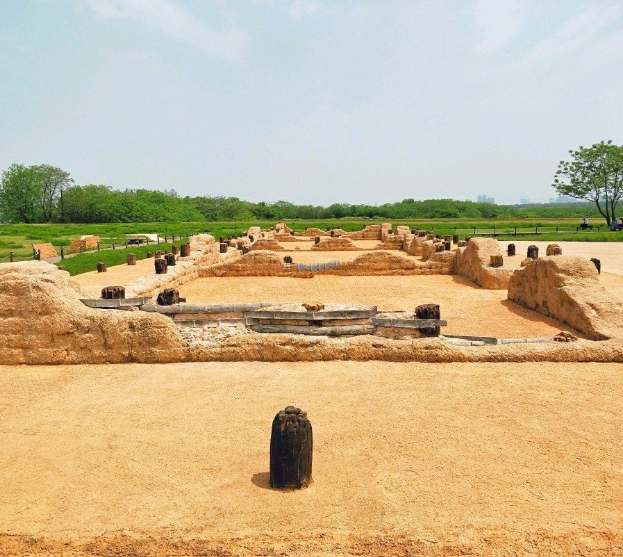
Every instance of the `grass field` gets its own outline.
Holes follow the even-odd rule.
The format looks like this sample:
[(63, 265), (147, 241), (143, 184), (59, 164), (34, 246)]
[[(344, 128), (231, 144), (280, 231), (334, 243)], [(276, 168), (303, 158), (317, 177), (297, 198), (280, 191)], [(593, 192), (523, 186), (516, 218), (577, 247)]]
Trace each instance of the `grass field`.
[[(67, 246), (80, 236), (91, 234), (100, 236), (102, 250), (110, 248), (114, 239), (117, 246), (124, 245), (125, 234), (156, 233), (163, 237), (173, 234), (187, 237), (192, 234), (208, 232), (216, 237), (243, 234), (250, 226), (257, 225), (265, 229), (275, 225), (274, 221), (223, 221), (217, 222), (77, 224), (27, 224), (0, 225), (0, 262), (7, 262), (11, 251), (15, 261), (32, 259), (32, 243), (50, 242), (60, 251), (60, 246)], [(391, 221), (394, 226), (406, 225), (412, 228), (425, 229), (444, 234), (458, 234), (462, 237), (495, 233), (499, 239), (528, 239), (532, 237), (547, 241), (623, 241), (623, 232), (615, 233), (608, 231), (604, 223), (599, 230), (577, 232), (578, 218), (568, 219), (481, 220), (459, 219), (396, 219)], [(302, 231), (309, 227), (317, 227), (322, 229), (340, 227), (347, 231), (360, 230), (363, 226), (382, 222), (376, 219), (333, 219), (309, 221), (288, 221), (288, 225), (296, 231)], [(110, 262), (100, 254), (100, 260), (111, 264), (119, 258), (125, 260), (125, 255), (106, 255), (110, 258)], [(68, 269), (79, 269), (77, 261), (67, 265)], [(85, 258), (90, 266), (91, 260), (85, 255), (78, 255), (75, 259)], [(135, 250), (138, 256), (142, 254), (146, 250)]]

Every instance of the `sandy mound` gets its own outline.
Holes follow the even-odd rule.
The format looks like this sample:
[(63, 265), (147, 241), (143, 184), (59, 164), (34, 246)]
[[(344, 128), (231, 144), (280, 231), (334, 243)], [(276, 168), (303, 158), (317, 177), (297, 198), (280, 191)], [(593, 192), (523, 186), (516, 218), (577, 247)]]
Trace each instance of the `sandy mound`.
[(365, 275), (410, 274), (414, 272), (416, 268), (416, 263), (403, 257), (382, 251), (377, 251), (360, 255), (350, 262), (345, 262), (329, 270), (319, 272), (323, 274), (360, 275)]
[(260, 238), (262, 233), (261, 227), (257, 226), (253, 226), (248, 229), (247, 234), (248, 237), (251, 236), (256, 240)]
[(58, 270), (55, 266), (42, 262), (23, 262), (0, 266), (0, 362), (7, 364), (25, 363), (32, 364), (84, 363), (147, 361), (174, 361), (182, 358), (184, 351), (184, 344), (173, 323), (165, 317), (141, 312), (105, 311), (88, 308), (79, 301), (78, 287), (67, 272)]
[(97, 249), (97, 246), (100, 241), (100, 236), (88, 236), (83, 238), (72, 241), (68, 249), (68, 253), (77, 253), (83, 251), (92, 250)]
[(381, 240), (382, 230), (381, 225), (367, 225), (364, 229), (360, 231), (352, 232), (347, 233), (347, 236), (354, 240)]
[(508, 299), (567, 324), (594, 340), (601, 340), (613, 337), (620, 337), (623, 333), (623, 305), (603, 288), (599, 282), (598, 274), (593, 262), (577, 257), (559, 255), (535, 260), (522, 269), (515, 271), (510, 281)]
[(41, 260), (53, 258), (58, 257), (55, 247), (50, 243), (40, 243), (36, 244), (32, 244), (33, 250), (35, 253), (39, 253)]
[(279, 251), (285, 249), (274, 239), (263, 239), (263, 238), (254, 242), (251, 248), (253, 250), (262, 250)]
[(356, 251), (360, 250), (352, 241), (350, 238), (343, 236), (339, 237), (334, 237), (323, 239), (317, 244), (314, 244), (310, 249), (317, 251)]
[(286, 223), (282, 222), (280, 222), (276, 224), (275, 229), (275, 234), (285, 234), (289, 235), (292, 230), (288, 227)]
[(307, 228), (303, 233), (294, 233), (298, 236), (304, 236), (315, 237), (319, 236), (321, 237), (330, 235), (329, 233), (318, 228), (312, 227), (311, 228)]
[(458, 248), (456, 264), (458, 274), (470, 280), (480, 286), (487, 289), (507, 289), (512, 271), (504, 267), (493, 268), (489, 266), (491, 255), (502, 255), (498, 241), (491, 238), (472, 238), (465, 248)]
[(293, 266), (284, 264), (282, 257), (269, 251), (251, 251), (235, 261), (214, 265), (201, 269), (199, 273), (201, 277), (246, 276), (288, 276), (300, 278), (313, 278), (313, 273), (306, 271), (299, 271)]

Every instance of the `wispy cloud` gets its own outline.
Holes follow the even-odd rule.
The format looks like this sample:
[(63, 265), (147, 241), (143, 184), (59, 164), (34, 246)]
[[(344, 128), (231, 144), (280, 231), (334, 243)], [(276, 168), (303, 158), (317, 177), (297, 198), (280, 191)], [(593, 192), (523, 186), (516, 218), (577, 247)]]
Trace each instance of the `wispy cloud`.
[(238, 27), (232, 26), (219, 30), (211, 28), (196, 17), (187, 9), (171, 0), (84, 0), (93, 10), (101, 16), (108, 19), (128, 19), (138, 22), (175, 40), (198, 49), (208, 56), (225, 60), (231, 61), (243, 58), (248, 37), (246, 31)]
[(313, 14), (320, 13), (324, 10), (323, 6), (318, 2), (314, 2), (310, 0), (296, 0), (291, 4), (288, 12), (291, 18), (295, 20), (300, 21), (305, 17)]
[(563, 56), (568, 56), (588, 47), (602, 39), (604, 30), (620, 21), (623, 13), (619, 6), (612, 4), (593, 6), (563, 22), (552, 34), (534, 46), (522, 61), (522, 65), (526, 66), (542, 61), (556, 60)]
[(506, 46), (519, 36), (525, 26), (525, 5), (513, 0), (479, 0), (476, 5), (474, 14), (475, 22), (480, 32), (480, 41), (475, 49), (480, 52), (490, 52)]

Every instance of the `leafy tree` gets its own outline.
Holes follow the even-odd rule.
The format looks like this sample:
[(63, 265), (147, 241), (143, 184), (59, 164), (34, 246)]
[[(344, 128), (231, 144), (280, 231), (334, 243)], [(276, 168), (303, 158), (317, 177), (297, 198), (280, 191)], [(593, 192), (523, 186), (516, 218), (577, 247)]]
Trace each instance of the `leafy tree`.
[(18, 164), (13, 164), (10, 168), (2, 173), (2, 180), (0, 186), (0, 208), (5, 218), (11, 221), (30, 223), (38, 222), (40, 218), (40, 214), (39, 193), (37, 183), (34, 178), (33, 168)]
[(587, 148), (580, 146), (578, 150), (569, 150), (572, 160), (559, 162), (553, 186), (559, 194), (594, 202), (599, 212), (605, 219), (609, 227), (616, 214), (617, 205), (623, 195), (623, 146), (612, 145), (612, 141), (602, 142)]
[(39, 165), (31, 167), (32, 175), (37, 194), (42, 217), (45, 222), (51, 222), (56, 215), (58, 209), (61, 215), (61, 220), (64, 220), (63, 209), (63, 190), (69, 188), (74, 182), (69, 173), (64, 171), (59, 168), (48, 165)]

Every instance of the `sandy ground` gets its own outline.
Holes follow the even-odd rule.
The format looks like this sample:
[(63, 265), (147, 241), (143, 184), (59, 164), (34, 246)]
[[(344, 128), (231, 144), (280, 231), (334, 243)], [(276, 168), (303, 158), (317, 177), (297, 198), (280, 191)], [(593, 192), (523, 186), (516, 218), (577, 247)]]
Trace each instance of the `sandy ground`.
[(132, 282), (144, 276), (154, 274), (154, 259), (150, 258), (137, 261), (136, 265), (132, 266), (125, 264), (108, 267), (106, 273), (99, 273), (95, 271), (84, 273), (73, 277), (78, 283), (84, 295), (89, 298), (100, 298), (102, 288), (109, 286), (126, 286)]
[(413, 312), (416, 306), (427, 303), (440, 304), (442, 318), (448, 320), (448, 326), (441, 329), (446, 334), (489, 336), (503, 338), (552, 336), (562, 330), (572, 331), (560, 323), (507, 301), (507, 290), (485, 290), (477, 287), (467, 280), (457, 276), (442, 275), (402, 276), (359, 276), (355, 277), (319, 275), (311, 279), (300, 279), (285, 277), (219, 277), (201, 278), (184, 285), (180, 290), (190, 304), (269, 301), (280, 302), (315, 302), (369, 305), (377, 305), (380, 310), (404, 310)]
[[(0, 367), (0, 533), (0, 554), (39, 554), (33, 537), (44, 536), (52, 548), (69, 556), (65, 542), (84, 543), (89, 555), (263, 555), (346, 554), (339, 546), (356, 544), (353, 554), (494, 555), (620, 555), (623, 551), (623, 365), (569, 364), (428, 364), (364, 363), (274, 364), (254, 363), (47, 367)], [(304, 491), (280, 492), (268, 489), (268, 455), (271, 420), (276, 412), (291, 403), (307, 410), (314, 429), (314, 484)], [(218, 552), (181, 551), (202, 539), (229, 540)], [(163, 539), (183, 539), (162, 553), (157, 548)], [(125, 535), (147, 541), (135, 553)], [(406, 553), (403, 548), (416, 547), (420, 550)], [(311, 543), (316, 552), (304, 550)], [(560, 544), (569, 550), (555, 551)]]
[(521, 262), (525, 257), (527, 253), (527, 247), (531, 245), (539, 246), (539, 255), (545, 255), (547, 246), (551, 244), (556, 243), (561, 246), (564, 255), (573, 255), (589, 259), (594, 258), (600, 259), (602, 267), (602, 272), (623, 275), (623, 242), (542, 242), (522, 241), (506, 242), (500, 241), (501, 249), (505, 254), (508, 243), (515, 243), (517, 256), (504, 258), (505, 265), (514, 268), (519, 267)]

